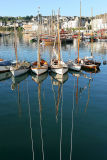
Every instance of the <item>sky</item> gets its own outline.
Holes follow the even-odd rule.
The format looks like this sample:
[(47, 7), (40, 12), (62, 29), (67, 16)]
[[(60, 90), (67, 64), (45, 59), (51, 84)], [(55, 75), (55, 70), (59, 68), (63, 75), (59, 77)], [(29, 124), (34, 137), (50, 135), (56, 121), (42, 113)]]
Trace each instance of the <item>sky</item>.
[[(49, 15), (50, 16), (52, 12), (52, 10), (55, 10), (56, 14), (59, 7), (60, 9), (60, 14), (63, 16), (79, 16), (80, 12), (80, 0), (0, 0), (0, 16), (14, 16), (12, 17), (32, 15), (35, 16), (37, 15), (38, 7), (40, 7), (40, 13), (45, 16)], [(91, 8), (93, 8), (93, 16), (95, 15), (102, 14), (106, 12), (107, 14), (107, 0), (81, 0), (82, 8), (81, 16), (91, 16)]]

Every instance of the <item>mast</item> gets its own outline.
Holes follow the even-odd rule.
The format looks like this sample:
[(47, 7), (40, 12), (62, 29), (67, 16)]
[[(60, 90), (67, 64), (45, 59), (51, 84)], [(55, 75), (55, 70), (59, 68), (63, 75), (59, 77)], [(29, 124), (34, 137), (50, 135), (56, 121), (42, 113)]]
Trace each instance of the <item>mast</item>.
[(79, 28), (78, 41), (78, 65), (79, 63), (79, 50), (80, 38), (80, 32), (81, 20), (81, 0), (80, 1), (80, 17), (79, 24)]
[(58, 20), (57, 24), (58, 36), (58, 61), (60, 65), (60, 37), (59, 24), (59, 12), (58, 10), (58, 13), (57, 22)]
[[(40, 39), (39, 26), (40, 21), (39, 16), (39, 10), (38, 11), (38, 56), (37, 65), (39, 69), (40, 65)], [(37, 8), (39, 9), (39, 7)]]
[(92, 26), (91, 41), (91, 56), (93, 56), (93, 8), (91, 8), (91, 14)]
[(15, 51), (16, 59), (16, 67), (18, 62), (17, 51), (17, 34), (16, 29), (16, 25), (15, 23), (14, 28), (15, 39), (14, 44)]

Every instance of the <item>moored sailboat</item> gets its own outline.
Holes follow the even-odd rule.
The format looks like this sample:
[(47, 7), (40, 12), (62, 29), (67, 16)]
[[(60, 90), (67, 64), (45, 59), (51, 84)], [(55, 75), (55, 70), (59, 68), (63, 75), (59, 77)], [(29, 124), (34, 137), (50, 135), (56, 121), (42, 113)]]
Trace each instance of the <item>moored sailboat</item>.
[(63, 75), (64, 74), (68, 71), (68, 67), (67, 64), (64, 63), (61, 59), (60, 53), (61, 47), (60, 39), (59, 26), (59, 14), (58, 16), (57, 30), (58, 32), (58, 60), (57, 58), (57, 57), (56, 57), (52, 59), (51, 60), (51, 66), (50, 64), (51, 71), (55, 72), (55, 73)]
[(38, 60), (32, 63), (31, 68), (31, 69), (35, 74), (40, 75), (46, 72), (47, 72), (48, 68), (48, 63), (44, 60), (41, 59), (40, 52), (40, 41), (39, 28), (39, 13), (38, 16)]
[(6, 72), (10, 71), (10, 66), (12, 65), (11, 61), (7, 60), (1, 60), (0, 58), (0, 72)]
[(21, 75), (25, 73), (29, 70), (30, 66), (30, 63), (26, 62), (27, 61), (19, 62), (18, 63), (17, 52), (17, 40), (16, 42), (17, 38), (16, 28), (14, 26), (15, 40), (14, 46), (15, 48), (16, 61), (16, 65), (11, 66), (10, 69), (11, 72), (13, 76), (17, 76)]

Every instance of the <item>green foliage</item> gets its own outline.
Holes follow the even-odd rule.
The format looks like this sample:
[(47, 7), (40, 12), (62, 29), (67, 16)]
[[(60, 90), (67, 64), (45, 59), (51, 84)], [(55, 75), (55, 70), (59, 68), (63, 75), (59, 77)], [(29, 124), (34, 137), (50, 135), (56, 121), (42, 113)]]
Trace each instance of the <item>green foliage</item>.
[[(14, 31), (14, 27), (0, 27), (0, 31), (8, 31), (13, 32)], [(17, 32), (22, 32), (23, 30), (23, 28), (22, 27), (18, 27), (16, 28)]]
[(91, 30), (92, 28), (92, 26), (90, 24), (88, 27), (88, 30)]
[(31, 21), (32, 17), (33, 18), (32, 14), (31, 16), (21, 17), (9, 17), (5, 16), (7, 17), (1, 17), (0, 15), (0, 21), (7, 23), (7, 21), (13, 22), (13, 23), (17, 21), (18, 20), (27, 21)]

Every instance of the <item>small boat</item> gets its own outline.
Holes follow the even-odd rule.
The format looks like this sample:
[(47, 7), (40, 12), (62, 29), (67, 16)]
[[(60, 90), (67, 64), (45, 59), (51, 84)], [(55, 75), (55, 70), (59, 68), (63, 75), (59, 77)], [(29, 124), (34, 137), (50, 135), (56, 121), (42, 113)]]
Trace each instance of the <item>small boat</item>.
[(38, 55), (37, 53), (38, 57), (37, 58), (38, 60), (32, 63), (31, 68), (32, 72), (33, 72), (38, 75), (40, 75), (46, 72), (47, 72), (48, 68), (48, 64), (45, 60), (41, 59), (40, 52), (40, 40), (39, 27), (39, 20), (38, 22)]
[(12, 75), (16, 77), (17, 76), (19, 76), (26, 73), (26, 71), (27, 73), (30, 68), (30, 63), (28, 62), (22, 61), (24, 62), (18, 62), (15, 66), (11, 66), (10, 69), (10, 70), (12, 74)]
[(31, 68), (31, 69), (35, 74), (40, 75), (46, 72), (47, 72), (48, 68), (48, 64), (45, 60), (41, 59), (40, 61), (40, 65), (39, 66), (37, 61), (32, 63)]
[(91, 57), (84, 57), (83, 61), (84, 59), (84, 62), (88, 62), (96, 65), (99, 67), (101, 64), (102, 63), (93, 59), (93, 56), (89, 56)]
[(73, 61), (70, 60), (66, 63), (68, 64), (68, 68), (72, 70), (79, 71), (81, 70), (81, 65)]
[(65, 74), (68, 70), (68, 68), (67, 64), (66, 64), (62, 61), (59, 62), (57, 59), (53, 59), (52, 61), (51, 59), (51, 66), (50, 64), (51, 71), (61, 75)]
[(85, 63), (81, 65), (81, 68), (84, 70), (93, 70), (97, 71), (98, 68), (97, 65), (90, 63)]
[(10, 71), (10, 66), (12, 65), (11, 61), (7, 60), (0, 60), (0, 72), (6, 72)]
[(49, 37), (47, 38), (41, 38), (40, 41), (47, 46), (48, 45), (53, 45), (54, 43), (54, 38)]
[(58, 18), (57, 28), (58, 34), (58, 60), (56, 57), (51, 59), (51, 64), (50, 65), (51, 71), (55, 72), (55, 73), (63, 75), (64, 74), (68, 71), (68, 67), (67, 64), (66, 64), (62, 61), (60, 56), (61, 44), (60, 40), (59, 27), (59, 15)]
[(17, 52), (17, 40), (16, 42), (17, 38), (16, 28), (14, 27), (15, 41), (14, 45), (15, 49), (16, 61), (16, 65), (11, 66), (10, 69), (11, 72), (13, 76), (19, 76), (27, 72), (30, 68), (30, 63), (26, 62), (27, 61), (19, 62), (18, 63)]

